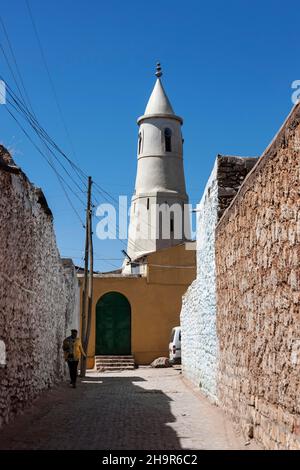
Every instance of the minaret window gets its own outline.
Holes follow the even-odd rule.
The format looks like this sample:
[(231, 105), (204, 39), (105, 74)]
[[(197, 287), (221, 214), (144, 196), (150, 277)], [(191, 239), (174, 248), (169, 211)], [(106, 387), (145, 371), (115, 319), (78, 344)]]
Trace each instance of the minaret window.
[(171, 152), (172, 150), (171, 145), (171, 141), (172, 133), (171, 129), (167, 128), (164, 130), (165, 144), (165, 151), (167, 152)]
[(140, 154), (142, 150), (142, 135), (143, 134), (139, 133), (138, 142), (138, 154)]
[(171, 216), (170, 221), (170, 229), (171, 233), (174, 233), (174, 220)]
[(148, 197), (147, 199), (147, 210), (149, 210), (149, 205), (150, 201)]

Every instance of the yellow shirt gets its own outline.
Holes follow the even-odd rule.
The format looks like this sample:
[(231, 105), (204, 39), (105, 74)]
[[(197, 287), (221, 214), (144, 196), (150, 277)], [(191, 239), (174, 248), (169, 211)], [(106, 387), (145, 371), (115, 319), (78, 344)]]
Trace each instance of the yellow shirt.
[(63, 343), (63, 347), (64, 355), (66, 361), (70, 360), (73, 361), (79, 361), (82, 354), (85, 358), (87, 356), (86, 355), (83, 349), (80, 338), (78, 338), (78, 337), (74, 339), (70, 336), (65, 339)]

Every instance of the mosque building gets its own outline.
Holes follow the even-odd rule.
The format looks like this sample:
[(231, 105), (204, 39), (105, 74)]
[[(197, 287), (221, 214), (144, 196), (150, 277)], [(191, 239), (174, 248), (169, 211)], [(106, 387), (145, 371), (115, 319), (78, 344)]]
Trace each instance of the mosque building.
[[(92, 314), (92, 325), (88, 350), (88, 367), (104, 368), (108, 365), (117, 367), (121, 364), (127, 366), (148, 364), (157, 357), (168, 356), (168, 346), (172, 327), (180, 325), (180, 316), (182, 296), (196, 276), (195, 244), (190, 240), (188, 197), (186, 191), (183, 163), (183, 141), (181, 129), (183, 119), (175, 113), (164, 89), (161, 78), (162, 74), (160, 64), (157, 64), (156, 75), (157, 79), (144, 113), (138, 120), (137, 170), (136, 179), (131, 205), (127, 252), (121, 269), (109, 273), (93, 274), (94, 290)], [(78, 275), (82, 285), (82, 274)]]

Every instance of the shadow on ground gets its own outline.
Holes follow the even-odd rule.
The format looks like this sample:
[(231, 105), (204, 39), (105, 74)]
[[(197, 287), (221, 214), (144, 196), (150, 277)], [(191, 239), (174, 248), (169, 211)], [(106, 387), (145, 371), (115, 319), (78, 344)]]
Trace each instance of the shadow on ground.
[(170, 410), (170, 398), (160, 390), (147, 388), (147, 380), (140, 377), (103, 376), (89, 377), (78, 381), (78, 386), (76, 390), (69, 388), (67, 384), (63, 384), (56, 388), (47, 392), (27, 411), (1, 430), (0, 439), (0, 449), (114, 449), (142, 449), (149, 450), (180, 449), (180, 443), (176, 433), (168, 424), (176, 421)]

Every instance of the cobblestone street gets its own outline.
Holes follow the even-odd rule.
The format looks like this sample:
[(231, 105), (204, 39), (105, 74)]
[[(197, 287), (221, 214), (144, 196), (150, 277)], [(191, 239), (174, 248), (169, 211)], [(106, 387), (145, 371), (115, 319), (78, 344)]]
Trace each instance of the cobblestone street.
[(180, 371), (175, 369), (152, 369), (143, 367), (132, 371), (113, 373), (89, 373), (88, 377), (79, 382), (76, 390), (72, 389), (65, 383), (45, 393), (22, 416), (18, 416), (13, 422), (1, 430), (0, 449), (138, 449), (155, 450), (178, 449), (249, 449), (244, 440), (235, 434), (231, 424), (220, 410), (211, 404), (183, 382)]

